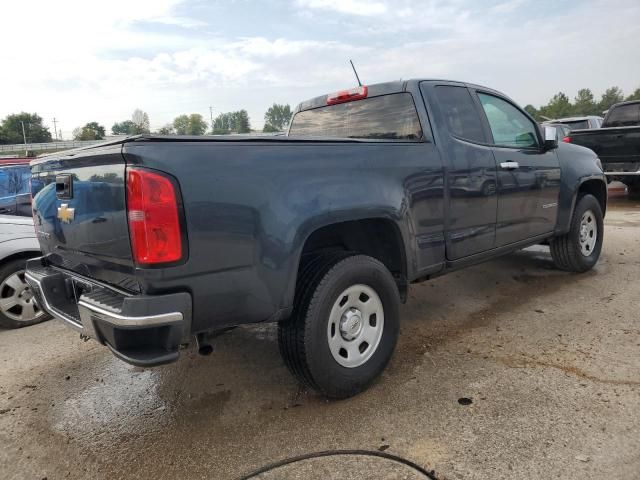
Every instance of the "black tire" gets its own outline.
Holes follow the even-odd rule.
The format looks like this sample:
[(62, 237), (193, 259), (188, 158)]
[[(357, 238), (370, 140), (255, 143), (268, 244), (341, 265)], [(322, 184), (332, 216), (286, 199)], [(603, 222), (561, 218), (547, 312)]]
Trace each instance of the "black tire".
[[(298, 283), (292, 318), (279, 324), (278, 333), (280, 352), (289, 370), (299, 381), (329, 398), (340, 399), (350, 397), (366, 389), (384, 370), (394, 352), (399, 330), (399, 309), (400, 301), (398, 289), (392, 275), (382, 263), (371, 257), (343, 252), (334, 252), (321, 255), (303, 265)], [(327, 335), (331, 310), (340, 295), (349, 287), (358, 284), (365, 285), (374, 290), (380, 300), (384, 310), (384, 324), (379, 342), (368, 360), (361, 365), (351, 368), (344, 367), (337, 362), (330, 350)]]
[[(11, 295), (12, 287), (4, 284), (5, 280), (17, 273), (25, 270), (25, 259), (15, 259), (0, 265), (0, 302), (4, 298), (6, 298)], [(38, 317), (30, 320), (18, 320), (9, 316), (9, 312), (6, 313), (0, 308), (0, 327), (12, 329), (24, 327), (42, 322), (51, 318), (44, 310)], [(20, 275), (21, 280), (24, 280), (23, 275)], [(40, 311), (39, 307), (36, 308)]]
[[(567, 234), (553, 238), (550, 242), (550, 249), (553, 260), (556, 267), (562, 270), (580, 273), (585, 272), (594, 267), (598, 260), (601, 252), (604, 233), (602, 208), (596, 198), (589, 193), (580, 197), (577, 202), (572, 217), (570, 230)], [(593, 213), (597, 228), (597, 236), (595, 244), (589, 255), (583, 254), (581, 250), (580, 235), (581, 221), (584, 214), (589, 210)]]

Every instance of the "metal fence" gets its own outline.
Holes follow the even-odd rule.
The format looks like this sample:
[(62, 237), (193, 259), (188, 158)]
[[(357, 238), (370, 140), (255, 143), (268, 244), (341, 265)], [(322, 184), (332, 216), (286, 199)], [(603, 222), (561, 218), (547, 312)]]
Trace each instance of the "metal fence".
[[(9, 154), (11, 153), (24, 154), (25, 150), (30, 152), (60, 150), (65, 150), (89, 146), (109, 141), (113, 141), (126, 138), (126, 135), (106, 136), (104, 140), (93, 140), (81, 141), (77, 140), (49, 142), (45, 143), (36, 143), (18, 144), (4, 145), (0, 144), (0, 154)], [(252, 132), (243, 134), (230, 134), (233, 136), (237, 135), (248, 136), (279, 136), (284, 135), (284, 132)]]
[[(66, 141), (61, 141), (42, 143), (36, 143), (18, 144), (4, 145), (0, 144), (0, 153), (21, 152), (30, 151), (64, 150), (88, 146), (100, 143), (103, 143), (108, 140), (117, 140), (119, 137), (108, 137), (103, 140), (94, 140), (80, 141), (76, 140)], [(126, 136), (122, 136), (123, 139)]]

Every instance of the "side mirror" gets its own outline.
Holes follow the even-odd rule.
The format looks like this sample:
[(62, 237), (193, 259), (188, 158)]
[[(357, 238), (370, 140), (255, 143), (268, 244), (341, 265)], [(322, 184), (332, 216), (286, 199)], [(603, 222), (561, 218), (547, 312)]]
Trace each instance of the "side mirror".
[(547, 151), (558, 148), (557, 131), (556, 127), (546, 125), (543, 127), (544, 141), (544, 150)]

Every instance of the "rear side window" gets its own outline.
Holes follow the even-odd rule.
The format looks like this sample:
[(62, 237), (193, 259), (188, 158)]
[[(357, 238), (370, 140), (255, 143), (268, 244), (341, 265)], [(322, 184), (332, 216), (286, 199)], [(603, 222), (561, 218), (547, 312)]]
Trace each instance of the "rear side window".
[(608, 127), (637, 126), (640, 122), (640, 104), (632, 104), (628, 105), (623, 105), (612, 109), (606, 122)]
[(290, 136), (307, 136), (376, 139), (408, 141), (415, 141), (422, 138), (422, 131), (412, 96), (408, 93), (400, 93), (369, 98), (361, 100), (340, 104), (317, 108), (300, 112), (294, 116), (289, 133)]
[(487, 94), (477, 93), (488, 121), (493, 137), (493, 143), (498, 146), (514, 148), (533, 148), (538, 146), (537, 133), (537, 127), (527, 116), (512, 104), (500, 98)]
[(467, 88), (454, 86), (438, 86), (435, 90), (441, 109), (447, 123), (449, 130), (456, 136), (470, 141), (484, 143), (486, 139), (481, 126), (481, 120), (471, 96)]

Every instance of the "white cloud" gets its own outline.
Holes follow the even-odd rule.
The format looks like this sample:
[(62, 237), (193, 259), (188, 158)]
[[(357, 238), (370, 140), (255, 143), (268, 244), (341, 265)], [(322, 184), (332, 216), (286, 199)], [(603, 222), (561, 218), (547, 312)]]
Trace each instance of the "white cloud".
[(320, 10), (331, 11), (346, 14), (361, 16), (373, 16), (383, 14), (387, 12), (388, 8), (386, 4), (382, 2), (369, 1), (365, 0), (297, 0), (297, 4), (301, 7)]
[[(0, 65), (12, 74), (0, 74), (0, 90), (5, 94), (0, 105), (0, 118), (19, 110), (38, 111), (49, 123), (55, 114), (68, 136), (72, 129), (94, 119), (107, 126), (128, 117), (136, 106), (149, 112), (153, 127), (160, 127), (182, 113), (200, 113), (208, 118), (210, 104), (218, 112), (247, 107), (255, 127), (261, 127), (264, 110), (273, 102), (293, 102), (352, 85), (355, 80), (347, 60), (352, 57), (365, 84), (411, 77), (450, 78), (475, 82), (502, 90), (522, 103), (542, 104), (560, 89), (572, 97), (579, 88), (590, 87), (598, 97), (610, 85), (618, 85), (628, 92), (640, 86), (640, 66), (631, 53), (640, 48), (640, 5), (634, 0), (620, 0), (614, 9), (605, 1), (576, 4), (567, 12), (554, 10), (545, 17), (530, 18), (532, 2), (518, 8), (515, 0), (494, 4), (498, 12), (487, 9), (478, 15), (476, 3), (453, 0), (374, 2), (378, 9), (375, 18), (354, 14), (365, 2), (345, 0), (332, 10), (325, 10), (338, 3), (322, 0), (294, 0), (298, 8), (314, 10), (312, 21), (293, 16), (279, 19), (282, 23), (307, 21), (308, 30), (298, 31), (295, 39), (283, 37), (284, 29), (276, 36), (263, 33), (255, 23), (237, 30), (243, 34), (235, 37), (212, 36), (212, 20), (183, 14), (189, 12), (179, 0), (139, 1), (113, 0), (108, 8), (92, 9), (79, 0), (64, 2), (11, 2), (3, 6), (3, 26), (0, 30)], [(163, 30), (145, 27), (149, 25), (171, 25)], [(21, 18), (33, 19), (26, 31)], [(332, 26), (338, 35), (325, 33)]]

